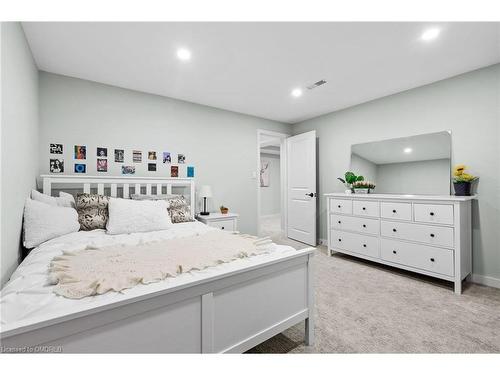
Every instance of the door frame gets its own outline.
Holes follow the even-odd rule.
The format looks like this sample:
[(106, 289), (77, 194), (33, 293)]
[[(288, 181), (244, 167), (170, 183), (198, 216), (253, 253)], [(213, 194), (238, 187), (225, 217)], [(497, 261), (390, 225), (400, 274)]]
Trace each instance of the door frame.
[(256, 177), (257, 199), (257, 235), (260, 236), (261, 229), (261, 201), (260, 182), (261, 154), (260, 150), (261, 136), (266, 135), (276, 137), (280, 139), (280, 201), (281, 233), (287, 238), (287, 191), (286, 187), (287, 177), (287, 156), (286, 139), (291, 136), (288, 134), (262, 129), (257, 129), (257, 160)]

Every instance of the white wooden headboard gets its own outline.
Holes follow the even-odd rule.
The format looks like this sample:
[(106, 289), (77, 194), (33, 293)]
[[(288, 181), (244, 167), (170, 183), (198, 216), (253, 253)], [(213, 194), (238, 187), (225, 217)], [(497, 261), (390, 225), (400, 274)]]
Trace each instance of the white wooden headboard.
[(191, 212), (194, 218), (196, 208), (195, 189), (195, 180), (192, 178), (168, 178), (164, 177), (148, 178), (150, 177), (94, 176), (62, 175), (41, 175), (43, 186), (43, 194), (51, 195), (54, 186), (59, 190), (64, 190), (64, 186), (74, 188), (83, 188), (83, 192), (90, 193), (92, 188), (97, 188), (97, 193), (103, 195), (105, 188), (110, 187), (110, 197), (118, 197), (118, 188), (122, 188), (122, 198), (129, 198), (130, 194), (130, 189), (134, 188), (135, 194), (141, 194), (141, 187), (145, 187), (146, 195), (156, 194), (157, 195), (162, 194), (163, 187), (166, 187), (166, 194), (172, 194), (172, 187), (183, 187), (189, 189), (189, 196)]

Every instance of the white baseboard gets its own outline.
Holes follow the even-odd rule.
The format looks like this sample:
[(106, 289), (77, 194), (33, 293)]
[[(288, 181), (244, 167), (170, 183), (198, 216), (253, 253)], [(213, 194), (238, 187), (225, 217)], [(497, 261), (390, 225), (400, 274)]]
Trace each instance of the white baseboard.
[(500, 288), (500, 279), (488, 276), (476, 274), (472, 274), (471, 277), (471, 281), (474, 283), (481, 284), (487, 286), (496, 288)]

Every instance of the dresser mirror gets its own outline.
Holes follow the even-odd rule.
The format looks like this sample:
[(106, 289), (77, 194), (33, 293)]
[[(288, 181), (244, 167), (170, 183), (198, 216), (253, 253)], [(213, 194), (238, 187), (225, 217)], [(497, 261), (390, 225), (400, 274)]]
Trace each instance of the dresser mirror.
[(351, 170), (357, 175), (362, 175), (364, 179), (375, 183), (376, 187), (372, 192), (378, 194), (412, 194), (435, 195), (450, 195), (451, 183), (451, 132), (447, 131), (440, 132), (352, 145), (351, 150)]

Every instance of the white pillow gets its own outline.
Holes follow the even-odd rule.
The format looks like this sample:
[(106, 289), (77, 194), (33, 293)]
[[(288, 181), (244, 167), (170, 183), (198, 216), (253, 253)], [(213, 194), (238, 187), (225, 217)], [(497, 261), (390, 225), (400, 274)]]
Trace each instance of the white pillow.
[(48, 204), (52, 206), (71, 207), (76, 208), (74, 197), (70, 194), (63, 192), (59, 192), (59, 197), (54, 197), (41, 193), (36, 190), (31, 190), (31, 199)]
[(76, 210), (70, 207), (52, 206), (48, 204), (27, 198), (24, 210), (24, 246), (27, 248), (32, 248), (37, 246), (46, 241), (60, 236), (66, 234), (79, 231), (80, 225), (78, 221), (78, 215)]
[(120, 234), (138, 232), (142, 232), (157, 231), (167, 229), (172, 225), (168, 209), (168, 203), (163, 200), (159, 200), (155, 201), (147, 200), (142, 201), (136, 200), (117, 198), (110, 198), (108, 206), (109, 216), (106, 227), (109, 234)]

